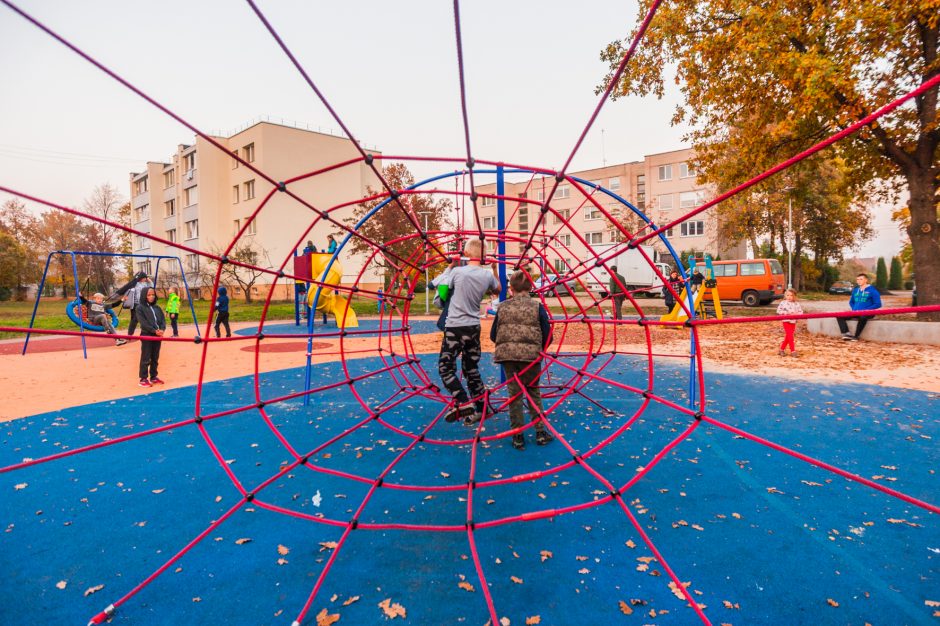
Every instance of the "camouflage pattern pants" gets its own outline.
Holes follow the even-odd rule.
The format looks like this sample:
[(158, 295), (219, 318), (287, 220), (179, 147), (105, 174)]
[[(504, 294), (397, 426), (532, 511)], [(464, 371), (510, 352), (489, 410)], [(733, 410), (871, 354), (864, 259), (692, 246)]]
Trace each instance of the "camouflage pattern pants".
[[(507, 382), (508, 393), (515, 398), (509, 406), (510, 426), (514, 429), (523, 426), (523, 401), (527, 401), (531, 421), (537, 419), (542, 413), (541, 398), (539, 386), (539, 381), (541, 370), (541, 362), (537, 361), (531, 364), (527, 362), (511, 361), (504, 361), (502, 364)], [(540, 420), (536, 425), (536, 430), (546, 430), (544, 425)], [(520, 382), (528, 395), (521, 393)]]
[[(474, 397), (477, 410), (482, 411), (484, 405), (483, 396), (486, 390), (479, 369), (479, 362), (481, 357), (480, 326), (445, 328), (438, 364), (439, 373), (444, 385), (460, 405), (469, 401), (470, 396)], [(471, 396), (468, 395), (457, 375), (456, 363), (459, 356), (461, 357), (462, 371)]]

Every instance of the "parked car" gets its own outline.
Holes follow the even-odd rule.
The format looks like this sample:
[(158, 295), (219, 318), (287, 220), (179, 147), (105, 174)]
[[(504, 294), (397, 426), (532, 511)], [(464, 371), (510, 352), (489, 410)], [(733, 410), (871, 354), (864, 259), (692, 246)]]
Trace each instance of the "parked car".
[(851, 294), (854, 286), (851, 282), (847, 281), (835, 281), (830, 287), (828, 291), (830, 294), (847, 295)]
[[(750, 307), (767, 304), (783, 297), (785, 278), (782, 267), (777, 259), (750, 259), (748, 260), (725, 260), (712, 262), (717, 287), (721, 300), (740, 300), (745, 305)], [(710, 294), (706, 294), (705, 299), (710, 300)]]
[[(554, 286), (550, 288), (543, 294), (550, 297), (554, 297), (557, 293), (563, 296), (570, 296), (574, 297), (574, 293), (572, 287), (567, 283), (558, 283)], [(543, 276), (539, 276), (534, 282), (533, 287), (533, 298), (536, 294), (534, 292), (540, 289), (546, 284), (550, 284), (558, 277), (554, 276), (548, 277), (547, 279)]]

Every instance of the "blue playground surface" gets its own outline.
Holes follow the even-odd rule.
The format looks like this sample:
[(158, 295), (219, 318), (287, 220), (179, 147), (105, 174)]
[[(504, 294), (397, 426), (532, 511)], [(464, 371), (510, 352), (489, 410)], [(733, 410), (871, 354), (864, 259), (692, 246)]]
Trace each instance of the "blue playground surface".
[[(704, 423), (622, 496), (629, 509), (714, 624), (935, 624), (940, 596), (940, 516)], [(83, 624), (136, 586), (239, 501), (240, 497), (195, 425), (190, 425), (0, 475), (4, 532), (0, 536), (0, 624)], [(402, 624), (484, 624), (489, 618), (466, 531), (354, 529), (339, 550), (333, 547), (346, 528), (276, 513), (249, 503), (230, 516), (183, 557), (117, 610), (112, 624), (292, 624), (332, 555), (336, 557), (302, 624), (314, 624), (321, 609), (341, 616), (340, 624), (386, 623), (380, 603), (389, 598), (407, 611)], [(497, 612), (517, 626), (538, 615), (542, 624), (697, 624), (701, 620), (668, 586), (669, 579), (618, 504), (611, 502), (555, 517), (475, 529), (472, 535)], [(706, 388), (710, 416), (935, 505), (940, 501), (940, 394), (879, 387), (709, 373)], [(195, 386), (74, 408), (3, 423), (0, 465), (5, 466), (194, 417)], [(405, 456), (386, 481), (428, 487), (414, 491), (379, 487), (359, 516), (360, 522), (458, 526), (467, 522), (468, 492), (431, 489), (468, 481), (472, 445), (440, 445), (426, 440)], [(608, 494), (596, 478), (577, 465), (543, 477), (473, 491), (473, 517), (476, 525), (518, 514), (592, 502)], [(262, 420), (259, 409), (250, 409), (203, 423), (226, 465), (248, 490), (274, 475), (292, 458)], [(622, 485), (689, 425), (691, 418), (654, 402), (627, 431), (586, 462), (615, 485)], [(266, 405), (265, 410), (289, 442), (302, 453), (344, 431), (364, 417), (346, 385), (316, 395), (306, 408), (300, 399)], [(295, 511), (349, 521), (371, 485), (298, 467), (262, 491), (258, 499)], [(615, 414), (609, 414), (581, 396), (572, 396), (548, 418), (574, 448), (584, 452), (622, 425), (644, 401), (595, 381), (583, 391)], [(412, 441), (374, 421), (311, 457), (312, 465), (374, 478)], [(476, 481), (552, 468), (572, 459), (560, 441), (538, 448), (529, 430), (525, 451), (515, 451), (505, 438), (478, 446)], [(254, 403), (253, 376), (205, 384), (202, 413), (208, 414)], [(420, 432), (443, 408), (433, 400), (415, 398), (386, 411), (382, 418), (409, 433)], [(262, 374), (261, 397), (271, 398), (303, 388), (303, 368)], [(656, 392), (680, 400), (687, 392), (687, 369), (656, 362)], [(647, 374), (644, 361), (620, 355), (603, 372), (614, 379), (643, 387)], [(356, 383), (357, 392), (379, 404), (396, 391), (394, 378), (381, 375)], [(471, 437), (472, 429), (439, 420), (428, 437), (452, 440)], [(315, 384), (346, 380), (340, 362), (315, 367)], [(382, 368), (380, 359), (347, 361), (353, 375)], [(509, 428), (506, 412), (492, 417), (486, 436)], [(484, 375), (494, 384), (499, 373), (485, 356)]]

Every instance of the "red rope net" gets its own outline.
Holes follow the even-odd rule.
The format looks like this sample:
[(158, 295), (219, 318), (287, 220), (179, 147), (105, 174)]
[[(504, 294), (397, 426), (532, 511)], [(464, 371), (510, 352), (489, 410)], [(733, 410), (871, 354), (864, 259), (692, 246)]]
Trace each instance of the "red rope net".
[[(859, 122), (666, 225), (657, 226), (644, 217), (638, 230), (630, 231), (599, 198), (606, 191), (580, 182), (564, 172), (620, 77), (659, 5), (655, 2), (561, 171), (473, 159), (465, 94), (458, 2), (454, 3), (461, 99), (466, 145), (466, 159), (384, 155), (382, 161), (433, 161), (445, 168), (464, 163), (468, 168), (456, 174), (454, 189), (394, 189), (376, 162), (361, 146), (254, 2), (247, 1), (262, 23), (357, 148), (359, 157), (282, 180), (257, 168), (90, 56), (8, 1), (1, 1), (46, 33), (266, 181), (270, 189), (221, 254), (213, 254), (108, 221), (19, 190), (0, 185), (1, 190), (35, 203), (115, 227), (217, 263), (213, 290), (218, 288), (224, 262), (267, 274), (270, 279), (258, 330), (254, 335), (211, 338), (208, 321), (203, 336), (192, 349), (200, 351), (199, 380), (193, 416), (109, 440), (0, 468), (1, 474), (180, 428), (197, 428), (207, 447), (240, 495), (241, 499), (150, 574), (90, 621), (102, 623), (247, 504), (286, 516), (342, 529), (341, 536), (296, 615), (295, 624), (303, 622), (352, 531), (393, 530), (465, 533), (492, 624), (499, 621), (474, 536), (491, 527), (554, 517), (613, 504), (621, 510), (627, 523), (639, 534), (702, 624), (711, 622), (628, 507), (627, 495), (639, 482), (704, 422), (932, 512), (940, 514), (940, 508), (729, 424), (708, 413), (698, 329), (701, 325), (746, 323), (852, 315), (852, 312), (701, 320), (672, 292), (691, 320), (667, 323), (644, 313), (643, 290), (622, 289), (640, 317), (614, 320), (608, 313), (608, 300), (584, 288), (590, 272), (629, 248), (643, 255), (668, 289), (672, 289), (639, 244), (688, 219), (864, 127), (939, 82), (939, 76)], [(503, 412), (511, 401), (504, 383), (486, 390), (484, 419), (464, 437), (440, 436), (441, 428), (461, 428), (441, 422), (454, 403), (424, 366), (436, 357), (421, 354), (411, 333), (415, 289), (424, 270), (449, 262), (447, 251), (472, 236), (518, 248), (519, 254), (489, 255), (487, 261), (512, 267), (555, 266), (557, 259), (578, 259), (559, 272), (556, 281), (543, 283), (537, 293), (552, 308), (553, 344), (543, 352), (544, 370), (542, 423), (567, 452), (567, 461), (532, 471), (496, 478), (482, 478), (477, 471), (481, 448), (534, 426), (497, 432), (487, 428), (494, 412)], [(267, 315), (278, 284), (299, 279), (287, 271), (293, 256), (285, 257), (274, 270), (229, 259), (229, 255), (277, 193), (283, 193), (310, 211), (310, 223), (298, 234), (294, 247), (299, 248), (313, 230), (328, 226), (347, 234), (344, 246), (355, 239), (369, 248), (353, 284), (335, 285), (312, 280), (314, 287), (333, 289), (348, 299), (384, 300), (374, 345), (364, 345), (359, 339), (372, 331), (349, 329), (316, 333), (317, 339), (338, 339), (338, 348), (308, 348), (308, 354), (340, 361), (343, 379), (269, 397), (262, 394), (260, 357)], [(483, 492), (494, 487), (535, 480), (566, 471), (584, 472), (604, 487), (605, 495), (558, 508), (534, 510), (485, 521), (474, 521)], [(290, 458), (278, 471), (257, 484), (246, 485), (226, 459), (207, 427), (210, 422), (247, 413), (256, 413)], [(353, 425), (308, 449), (297, 449), (272, 418), (266, 406), (341, 389), (347, 390), (362, 409)], [(595, 467), (593, 458), (627, 432), (654, 402), (682, 415), (684, 427), (627, 481), (616, 484)], [(530, 172), (528, 186), (541, 184), (545, 201), (527, 205), (539, 209), (534, 227), (526, 231), (483, 229), (477, 205), (479, 198), (522, 203), (519, 198), (477, 193), (474, 173), (486, 165)], [(574, 396), (597, 403), (581, 391), (594, 381), (642, 399), (634, 413), (589, 449), (579, 449), (570, 441), (555, 416)], [(331, 518), (280, 505), (266, 499), (270, 487), (288, 474), (300, 471), (320, 473), (367, 486), (350, 519)], [(254, 343), (254, 402), (216, 412), (203, 412), (204, 379), (211, 346), (218, 342)], [(364, 509), (382, 489), (462, 493), (466, 503), (466, 518), (445, 523), (372, 523), (359, 520)], [(364, 475), (310, 463), (312, 458), (334, 448), (374, 423), (408, 441), (377, 475)], [(382, 184), (383, 192), (322, 208), (295, 193), (293, 184), (365, 164)], [(624, 243), (604, 252), (595, 251), (566, 215), (552, 207), (552, 198), (561, 183), (568, 183), (582, 198), (581, 206), (593, 206), (618, 232)], [(446, 447), (466, 456), (466, 474), (448, 485), (401, 482), (393, 477), (403, 460), (415, 457), (424, 446)], [(373, 241), (337, 216), (348, 206), (387, 200), (381, 210), (403, 212), (414, 232), (390, 241)], [(409, 200), (415, 194), (452, 199), (458, 208), (469, 198), (476, 230), (462, 226), (458, 211), (456, 229), (423, 231)], [(695, 394), (689, 406), (673, 401), (655, 383), (656, 358), (691, 359)], [(418, 431), (405, 429), (386, 418), (388, 413), (416, 397), (433, 401), (438, 408)], [(684, 326), (690, 330), (691, 350), (682, 354), (654, 351), (652, 326)], [(644, 356), (647, 376), (643, 387), (627, 384), (605, 371), (619, 354)], [(391, 290), (385, 294), (361, 286), (368, 268), (379, 259), (395, 269)], [(361, 393), (359, 382), (386, 376), (395, 392), (378, 400)], [(352, 360), (377, 355), (380, 365), (363, 373), (353, 373)], [(933, 306), (873, 311), (873, 315), (940, 309)], [(567, 238), (576, 240), (588, 254), (579, 260)], [(562, 285), (579, 287), (573, 298), (561, 296)], [(42, 334), (81, 335), (81, 331), (29, 331)], [(309, 331), (278, 336), (313, 340)], [(140, 337), (180, 344), (190, 339)]]

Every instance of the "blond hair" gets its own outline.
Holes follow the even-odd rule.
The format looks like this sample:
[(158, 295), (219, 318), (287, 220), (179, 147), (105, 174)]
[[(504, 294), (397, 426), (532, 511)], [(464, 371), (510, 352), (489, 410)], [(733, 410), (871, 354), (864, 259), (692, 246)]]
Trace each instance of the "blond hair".
[(93, 299), (95, 298), (99, 298), (104, 299), (104, 294), (100, 293), (101, 292), (97, 292), (93, 294)]
[(464, 255), (470, 259), (482, 260), (483, 246), (482, 242), (478, 239), (471, 239), (464, 245)]

